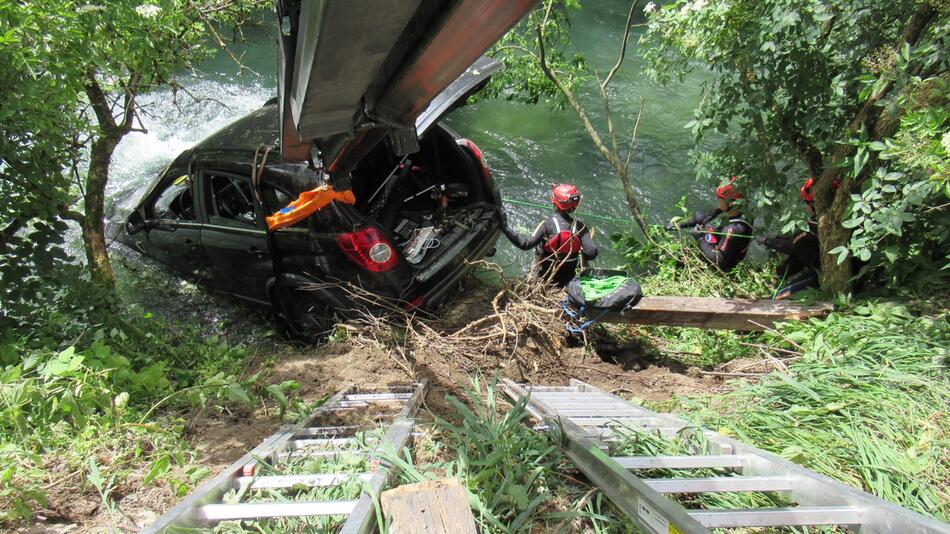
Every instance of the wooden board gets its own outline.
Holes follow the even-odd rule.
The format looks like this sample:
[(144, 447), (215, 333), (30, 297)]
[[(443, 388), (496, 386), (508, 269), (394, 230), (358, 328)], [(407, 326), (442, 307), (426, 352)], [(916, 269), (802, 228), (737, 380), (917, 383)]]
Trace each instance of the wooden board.
[[(608, 323), (626, 323), (648, 325), (693, 327), (713, 329), (722, 329), (758, 331), (773, 327), (776, 322), (794, 320), (801, 320), (810, 317), (823, 316), (834, 308), (829, 302), (810, 305), (778, 300), (734, 299), (693, 297), (655, 296), (644, 297), (636, 307), (621, 313), (607, 313), (597, 321)], [(589, 310), (586, 314), (588, 318), (597, 318), (596, 310)]]
[(405, 485), (381, 493), (381, 505), (384, 517), (391, 522), (390, 534), (413, 534), (417, 533), (434, 534), (476, 534), (475, 523), (465, 490), (456, 479), (444, 479), (415, 484)]

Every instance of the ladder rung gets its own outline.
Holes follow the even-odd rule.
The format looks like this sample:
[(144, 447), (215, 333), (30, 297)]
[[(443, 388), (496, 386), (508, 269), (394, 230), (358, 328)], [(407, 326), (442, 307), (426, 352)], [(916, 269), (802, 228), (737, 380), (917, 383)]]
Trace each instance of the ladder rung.
[(795, 508), (770, 508), (754, 509), (689, 511), (690, 515), (707, 528), (767, 527), (778, 526), (840, 525), (854, 525), (861, 524), (862, 516), (860, 509), (850, 507), (799, 507)]
[(563, 417), (641, 417), (651, 415), (655, 415), (643, 410), (636, 410), (628, 408), (616, 409), (602, 409), (594, 407), (589, 407), (578, 409), (565, 409), (557, 411), (557, 415)]
[(573, 416), (568, 418), (580, 427), (624, 426), (643, 427), (656, 426), (666, 423), (658, 417), (629, 416), (623, 417), (581, 417)]
[[(563, 412), (571, 410), (580, 410), (595, 411), (601, 414), (609, 414), (611, 410), (631, 410), (631, 406), (626, 406), (619, 404), (607, 404), (599, 400), (589, 402), (571, 401), (556, 401), (552, 402), (541, 399), (542, 402), (555, 409), (559, 415), (563, 415)], [(641, 411), (641, 415), (647, 413)]]
[(354, 438), (327, 438), (325, 439), (299, 439), (287, 441), (287, 450), (295, 450), (311, 448), (332, 448), (358, 444)]
[(541, 394), (534, 397), (537, 400), (550, 404), (580, 403), (580, 404), (604, 406), (609, 405), (614, 407), (629, 406), (608, 397), (602, 396), (582, 394)]
[(343, 396), (343, 401), (396, 401), (409, 399), (412, 395), (412, 393), (365, 393), (361, 394), (351, 394)]
[(304, 448), (288, 452), (278, 452), (275, 457), (279, 460), (284, 460), (300, 458), (329, 457), (352, 455), (356, 456), (365, 455), (367, 452), (360, 450), (344, 450), (340, 449), (332, 450), (312, 450)]
[(218, 521), (244, 519), (252, 519), (274, 517), (318, 516), (337, 515), (349, 515), (356, 505), (357, 500), (348, 500), (346, 501), (322, 501), (300, 502), (221, 504), (212, 504), (200, 506), (196, 512), (197, 518), (208, 521)]
[(598, 391), (544, 391), (532, 392), (532, 396), (537, 398), (544, 397), (592, 397), (603, 398), (609, 400), (614, 400), (615, 397), (606, 393)]
[(250, 485), (250, 489), (261, 489), (290, 488), (295, 486), (318, 487), (325, 487), (341, 485), (352, 478), (367, 480), (372, 477), (371, 473), (352, 474), (348, 473), (334, 473), (332, 474), (277, 475), (272, 475), (256, 477), (238, 477), (234, 479), (234, 489), (239, 488), (244, 485)]
[(342, 434), (351, 434), (366, 429), (366, 427), (356, 426), (339, 426), (335, 427), (307, 427), (299, 429), (294, 435), (294, 437), (327, 436), (334, 436)]
[(577, 393), (578, 391), (575, 387), (571, 386), (532, 386), (528, 389), (533, 396), (539, 393), (562, 392), (573, 392)]
[[(652, 434), (658, 433), (662, 436), (671, 436), (675, 435), (686, 427), (634, 427), (632, 426), (627, 428), (613, 426), (615, 427), (583, 427), (587, 434), (596, 437), (624, 437), (631, 433), (635, 432)], [(629, 432), (622, 432), (624, 430)]]
[(648, 456), (614, 457), (615, 461), (626, 469), (658, 469), (662, 468), (671, 469), (727, 468), (743, 468), (743, 455), (711, 455), (681, 456), (669, 455), (667, 456)]
[(792, 489), (794, 477), (782, 476), (736, 476), (732, 477), (709, 477), (672, 479), (668, 478), (643, 480), (646, 484), (659, 493), (693, 493), (716, 492), (755, 492), (788, 491)]

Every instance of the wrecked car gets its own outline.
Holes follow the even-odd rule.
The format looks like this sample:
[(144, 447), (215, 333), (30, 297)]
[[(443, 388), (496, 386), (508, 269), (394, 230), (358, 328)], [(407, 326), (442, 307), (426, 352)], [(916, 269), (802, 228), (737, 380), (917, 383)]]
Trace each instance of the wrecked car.
[(532, 8), (536, 1), (443, 2), (432, 0), (395, 0), (387, 3), (386, 18), (363, 2), (309, 2), (278, 0), (278, 97), (176, 157), (154, 181), (127, 220), (120, 241), (204, 286), (275, 310), (291, 336), (314, 341), (332, 325), (334, 317), (355, 315), (375, 306), (432, 309), (441, 303), (476, 261), (492, 253), (500, 233), (499, 196), (479, 148), (438, 120), (481, 88), (501, 65), (481, 54)]
[(478, 147), (438, 122), (420, 137), (420, 152), (397, 158), (385, 143), (380, 143), (363, 158), (347, 179), (357, 201), (353, 205), (334, 201), (299, 223), (269, 233), (265, 218), (279, 212), (302, 193), (326, 185), (327, 176), (316, 173), (306, 164), (284, 162), (276, 152), (268, 153), (258, 186), (264, 209), (256, 207), (254, 190), (255, 154), (260, 146), (277, 143), (277, 103), (269, 103), (179, 155), (155, 180), (128, 219), (120, 241), (203, 286), (277, 311), (293, 336), (313, 340), (328, 329), (334, 316), (363, 309), (346, 288), (349, 283), (377, 296), (392, 299), (407, 308), (433, 308), (441, 302), (469, 268), (465, 261), (482, 259), (493, 250), (500, 231), (497, 209), (500, 198)]

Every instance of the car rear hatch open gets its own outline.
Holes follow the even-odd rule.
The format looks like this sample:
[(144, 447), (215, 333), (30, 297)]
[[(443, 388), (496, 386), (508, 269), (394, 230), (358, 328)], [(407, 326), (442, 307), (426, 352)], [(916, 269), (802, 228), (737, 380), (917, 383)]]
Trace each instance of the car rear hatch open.
[(281, 28), (279, 88), (282, 156), (286, 161), (305, 161), (316, 147), (331, 174), (347, 174), (374, 145), (388, 135), (397, 154), (408, 154), (418, 149), (418, 135), (436, 120), (455, 100), (442, 93), (467, 70), (480, 71), (475, 61), (534, 6), (537, 0), (389, 0), (383, 4), (372, 0), (350, 0), (346, 2), (277, 0)]

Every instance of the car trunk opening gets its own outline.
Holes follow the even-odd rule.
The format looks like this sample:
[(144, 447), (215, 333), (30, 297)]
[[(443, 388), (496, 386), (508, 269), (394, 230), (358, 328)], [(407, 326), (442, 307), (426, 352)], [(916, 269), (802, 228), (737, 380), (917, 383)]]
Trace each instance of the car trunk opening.
[(357, 201), (355, 208), (391, 234), (394, 246), (399, 249), (406, 262), (417, 269), (416, 280), (423, 281), (440, 271), (439, 260), (444, 257), (446, 262), (454, 260), (476, 239), (484, 238), (485, 230), (497, 217), (496, 199), (489, 183), (490, 178), (480, 164), (465, 141), (443, 126), (433, 128), (420, 141), (420, 151), (404, 157), (398, 157), (382, 142), (354, 169), (352, 182)]

